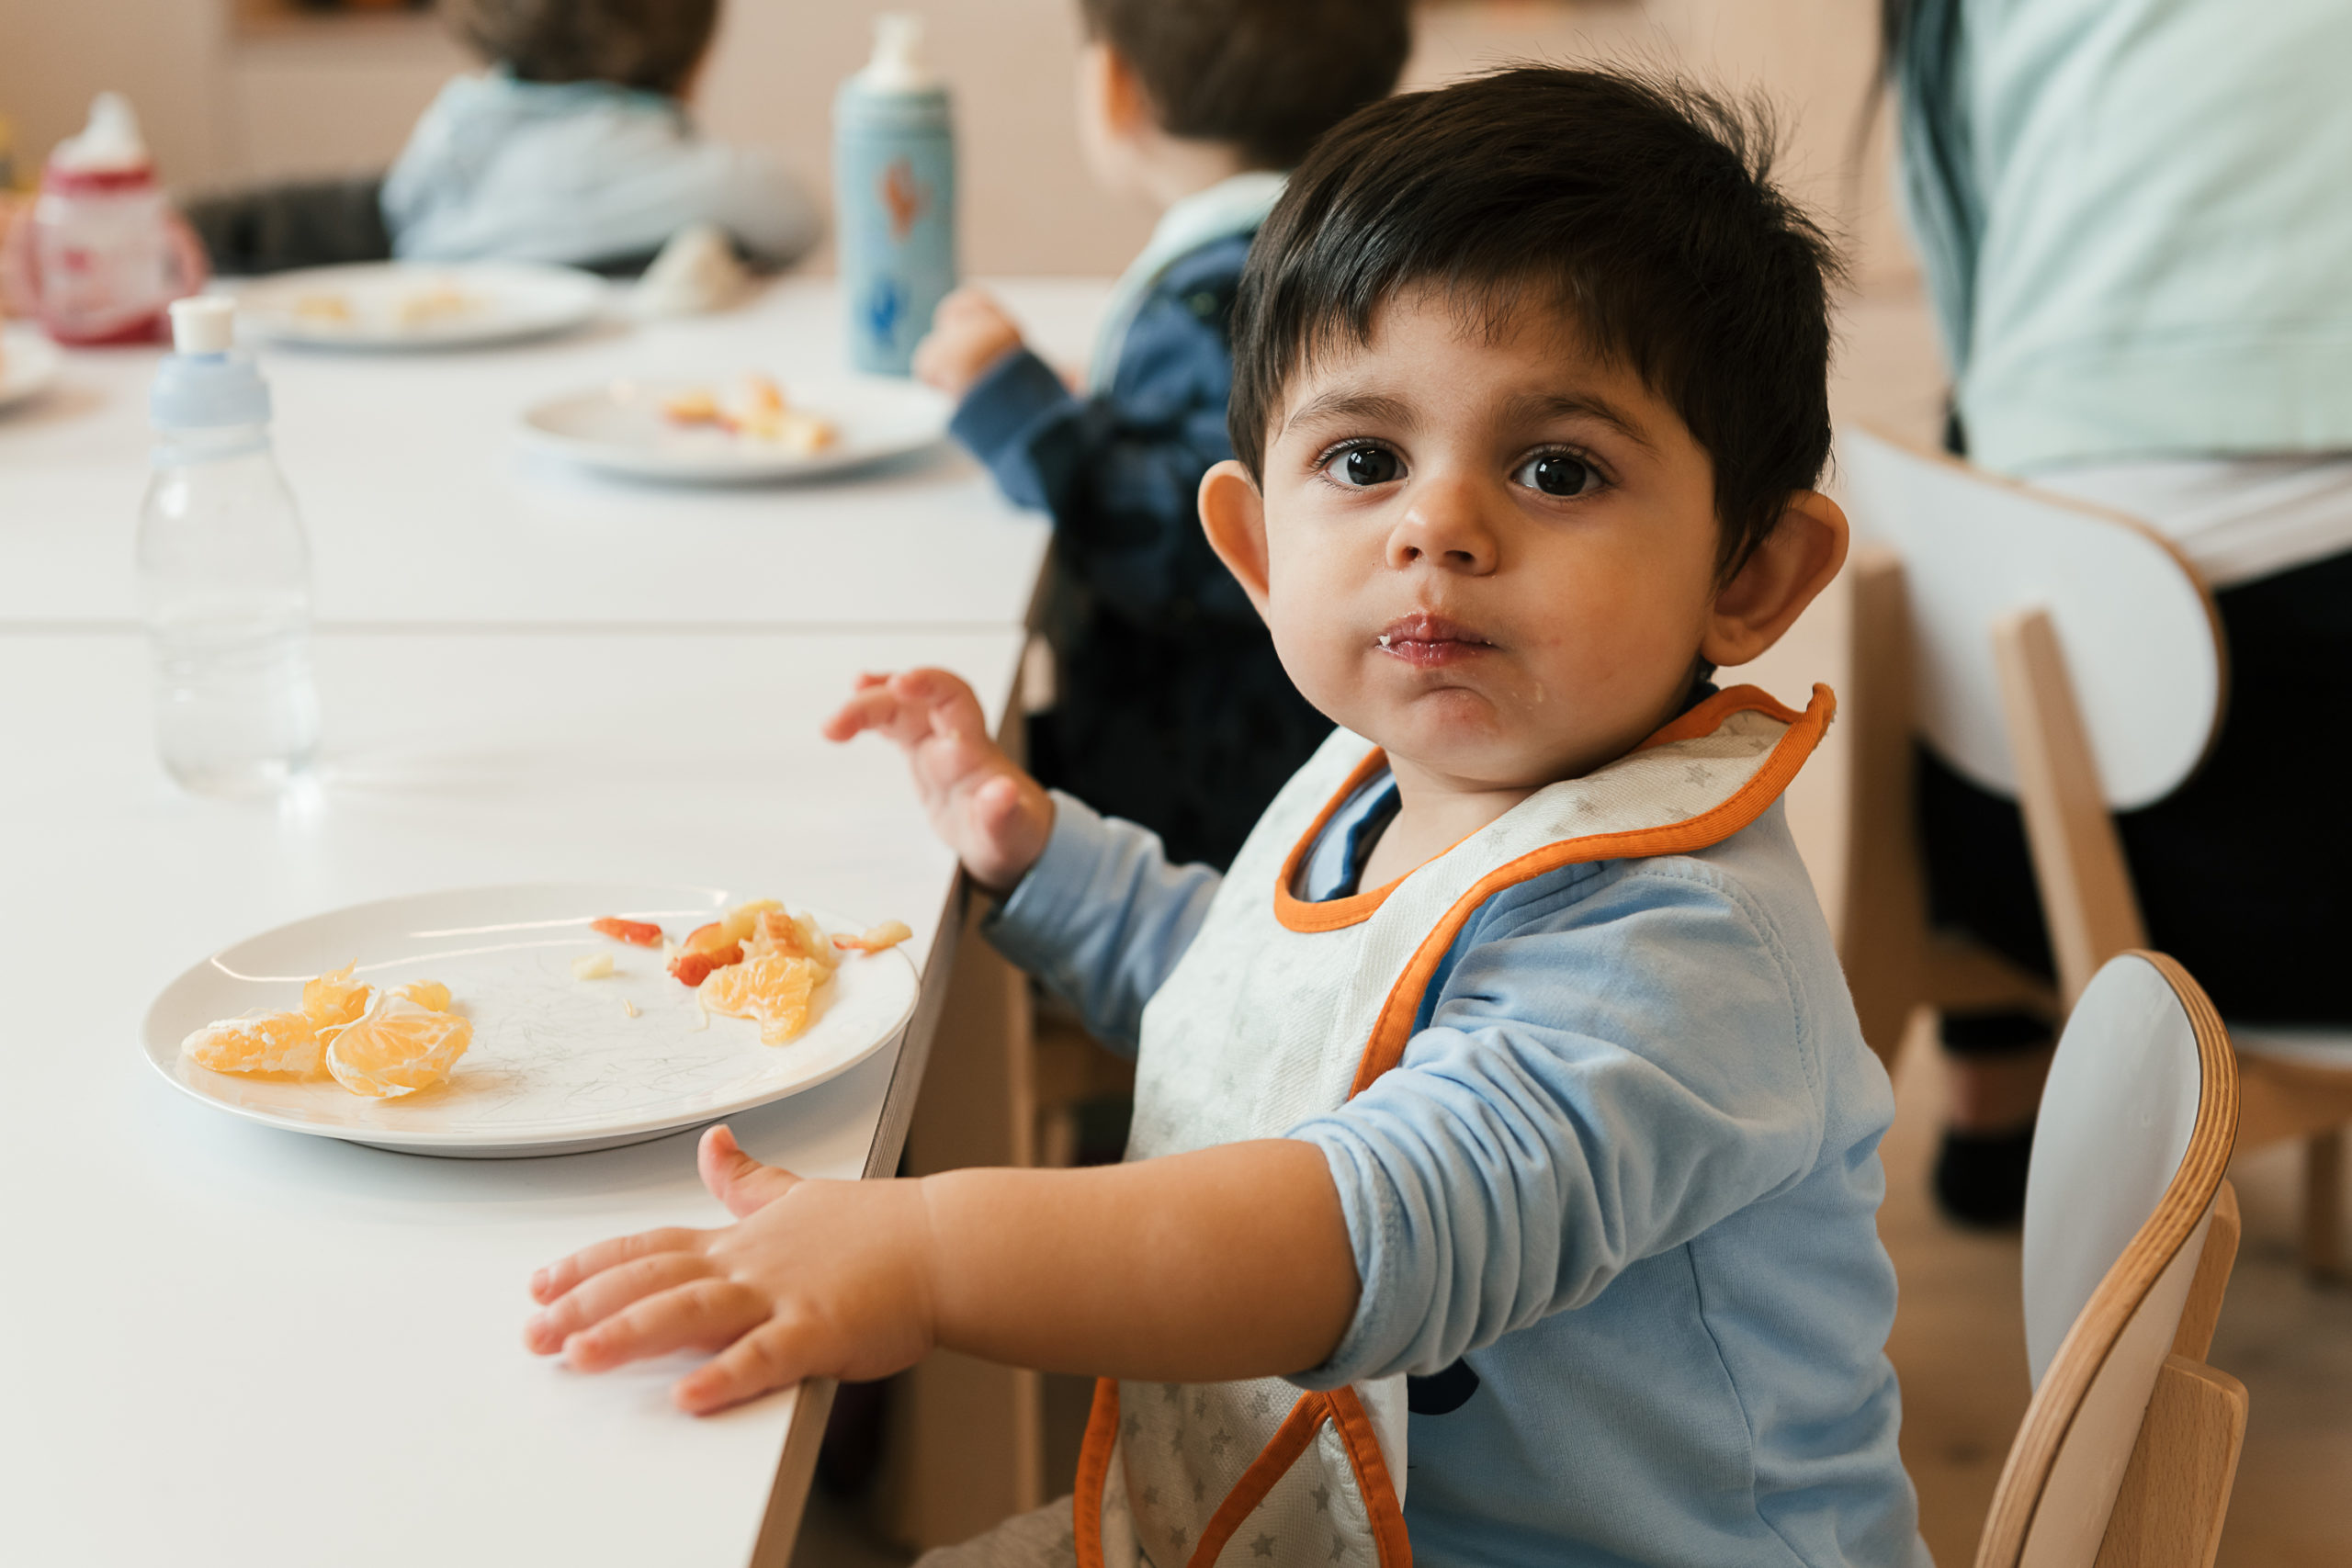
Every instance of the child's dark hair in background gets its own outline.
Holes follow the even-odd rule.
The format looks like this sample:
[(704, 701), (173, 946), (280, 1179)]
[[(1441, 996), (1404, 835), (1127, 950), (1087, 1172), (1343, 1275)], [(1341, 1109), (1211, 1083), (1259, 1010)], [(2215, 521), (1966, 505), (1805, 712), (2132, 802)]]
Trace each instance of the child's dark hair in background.
[[(1163, 243), (1193, 197), (1177, 203), (1130, 281), (1148, 273), (1139, 296), (1111, 324), (1091, 397), (1072, 397), (1051, 368), (1023, 349), (996, 363), (964, 392), (953, 429), (1015, 501), (1053, 515), (1058, 569), (1046, 623), (1059, 660), (1056, 706), (1031, 728), (1032, 762), (1042, 780), (1159, 832), (1175, 858), (1226, 864), (1270, 800), (1330, 729), (1284, 676), (1262, 622), (1206, 544), (1196, 517), (1195, 491), (1207, 468), (1231, 456), (1226, 432), (1232, 302), (1255, 226), (1276, 184), (1261, 175), (1262, 205), (1172, 257)], [(1131, 71), (1160, 133), (1182, 143), (1227, 151), (1239, 171), (1285, 171), (1331, 126), (1393, 90), (1411, 46), (1408, 0), (1080, 0), (1088, 38)]]
[(1473, 323), (1522, 310), (1564, 310), (1603, 351), (1619, 357), (1675, 408), (1712, 460), (1726, 580), (1770, 529), (1791, 493), (1813, 488), (1829, 457), (1829, 288), (1840, 271), (1831, 242), (1770, 180), (1770, 126), (1704, 93), (1627, 76), (1528, 66), (1480, 80), (1476, 93), (1409, 95), (1359, 116), (1322, 142), (1295, 179), (1303, 197), (1279, 207), (1260, 237), (1240, 292), (1229, 428), (1235, 454), (1256, 478), (1290, 377), (1329, 344), (1367, 342), (1380, 307), (1419, 286), (1443, 290)]
[(442, 0), (440, 10), (449, 28), (484, 60), (505, 66), (518, 80), (551, 84), (600, 81), (671, 96), (682, 96), (708, 49), (718, 21), (718, 0)]

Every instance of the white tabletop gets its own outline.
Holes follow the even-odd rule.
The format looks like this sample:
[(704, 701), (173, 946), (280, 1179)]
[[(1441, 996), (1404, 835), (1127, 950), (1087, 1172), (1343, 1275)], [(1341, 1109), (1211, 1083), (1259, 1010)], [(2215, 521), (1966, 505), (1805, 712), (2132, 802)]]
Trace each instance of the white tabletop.
[[(546, 342), (469, 351), (391, 355), (265, 349), (261, 366), (274, 390), (277, 454), (311, 530), (316, 612), (324, 624), (655, 626), (996, 625), (1025, 616), (1050, 534), (1042, 520), (1004, 504), (985, 472), (950, 446), (884, 470), (794, 485), (730, 489), (659, 487), (595, 477), (519, 446), (519, 412), (544, 399), (630, 377), (837, 374), (842, 363), (836, 295), (829, 279), (786, 278), (738, 311), (677, 321), (628, 325), (622, 317)], [(72, 353), (50, 392), (0, 417), (0, 624), (129, 624), (136, 614), (131, 544), (147, 468), (146, 394), (160, 351), (115, 349)], [(1108, 288), (1103, 282), (1029, 280), (998, 286), (1040, 350), (1057, 362), (1080, 364)]]
[[(164, 1084), (136, 1045), (146, 1002), (174, 973), (225, 942), (305, 913), (399, 892), (503, 881), (637, 879), (752, 886), (808, 904), (910, 922), (918, 963), (933, 955), (955, 868), (926, 826), (893, 748), (825, 743), (814, 729), (858, 669), (936, 661), (970, 678), (992, 712), (1008, 705), (1022, 634), (1012, 629), (707, 635), (325, 634), (317, 642), (329, 750), (315, 807), (288, 813), (192, 799), (171, 789), (152, 760), (141, 643), (129, 632), (0, 632), (0, 956), (8, 1024), (0, 1034), (0, 1213), (9, 1254), (0, 1322), (0, 1561), (11, 1563), (726, 1565), (745, 1563), (768, 1504), (794, 1401), (787, 1393), (706, 1422), (674, 1414), (664, 1392), (679, 1363), (587, 1379), (521, 1350), (528, 1271), (590, 1239), (660, 1224), (723, 1221), (695, 1179), (687, 1135), (605, 1153), (519, 1161), (439, 1161), (271, 1131), (213, 1113)], [(809, 1174), (850, 1178), (895, 1157), (896, 1046), (826, 1086), (734, 1122), (752, 1152)]]

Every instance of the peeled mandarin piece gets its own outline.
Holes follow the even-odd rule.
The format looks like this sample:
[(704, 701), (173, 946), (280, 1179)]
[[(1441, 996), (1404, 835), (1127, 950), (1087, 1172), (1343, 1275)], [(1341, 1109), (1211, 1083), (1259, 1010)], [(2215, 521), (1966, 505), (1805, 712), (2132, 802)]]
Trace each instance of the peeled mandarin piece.
[(356, 960), (336, 971), (317, 976), (305, 983), (302, 993), (302, 1009), (317, 1030), (328, 1031), (351, 1023), (366, 1010), (373, 995), (371, 987), (352, 978)]
[(712, 972), (697, 991), (707, 1009), (723, 1015), (753, 1020), (760, 1024), (762, 1043), (772, 1045), (786, 1043), (803, 1031), (808, 1019), (810, 997), (825, 973), (809, 959), (772, 951), (749, 953), (741, 963)]
[(183, 1042), (182, 1054), (199, 1066), (222, 1073), (286, 1073), (311, 1078), (322, 1075), (323, 1049), (309, 1015), (300, 1011), (286, 1011), (261, 1016), (219, 1021), (190, 1033)]
[(742, 938), (731, 938), (728, 936), (721, 922), (715, 921), (698, 928), (690, 933), (684, 940), (684, 950), (688, 953), (718, 952), (740, 942)]
[(383, 995), (366, 1015), (338, 1034), (326, 1051), (326, 1066), (334, 1078), (351, 1092), (379, 1099), (399, 1098), (444, 1082), (470, 1043), (471, 1023), (463, 1018), (422, 1007), (403, 996)]
[(836, 935), (831, 940), (836, 948), (871, 953), (882, 952), (910, 939), (912, 931), (903, 921), (890, 920), (882, 923), (859, 935)]
[(766, 911), (780, 909), (782, 906), (779, 900), (770, 898), (749, 901), (729, 911), (718, 923), (728, 942), (741, 942), (751, 939), (756, 929), (760, 916)]
[(435, 981), (420, 980), (396, 988), (394, 993), (429, 1010), (444, 1012), (448, 1010), (451, 1001), (451, 993), (446, 985)]

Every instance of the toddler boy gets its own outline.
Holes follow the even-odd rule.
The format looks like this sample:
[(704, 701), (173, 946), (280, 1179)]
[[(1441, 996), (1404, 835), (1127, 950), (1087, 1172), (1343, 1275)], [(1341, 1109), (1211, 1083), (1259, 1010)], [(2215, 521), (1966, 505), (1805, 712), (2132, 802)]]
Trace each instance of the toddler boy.
[(867, 679), (827, 732), (884, 731), (902, 743), (933, 817), (977, 881), (1005, 893), (993, 940), (1080, 1004), (1100, 1038), (1141, 1043), (1128, 1162), (1093, 1170), (963, 1171), (902, 1182), (803, 1182), (709, 1134), (702, 1170), (741, 1223), (603, 1244), (542, 1272), (526, 1343), (592, 1369), (692, 1344), (727, 1348), (676, 1386), (686, 1408), (705, 1410), (806, 1375), (873, 1377), (940, 1345), (1037, 1368), (1104, 1371), (1073, 1500), (1014, 1519), (932, 1568), (1029, 1563), (1924, 1564), (1886, 1357), (1895, 1280), (1874, 1228), (1892, 1093), (1860, 1037), (1831, 942), (1777, 800), (1830, 719), (1826, 689), (1803, 714), (1709, 677), (1770, 647), (1841, 566), (1846, 521), (1813, 487), (1828, 456), (1826, 243), (1768, 180), (1766, 153), (1738, 115), (1696, 92), (1596, 73), (1526, 68), (1370, 107), (1317, 146), (1259, 237), (1239, 294), (1230, 460), (1203, 482), (1202, 521), (1305, 694), (1341, 727), (1276, 799), (1227, 874), (1170, 864), (1152, 835), (1044, 790), (993, 747), (971, 693), (938, 671)]
[(960, 400), (952, 433), (995, 473), (1010, 499), (1052, 514), (1058, 569), (1046, 625), (1057, 656), (1057, 704), (1031, 730), (1031, 763), (1045, 780), (1159, 832), (1171, 857), (1225, 865), (1269, 800), (1330, 728), (1284, 678), (1261, 621), (1201, 536), (1193, 504), (1202, 474), (1230, 453), (1226, 433), (1231, 302), (1251, 237), (1281, 192), (1283, 175), (1320, 133), (1394, 88), (1410, 46), (1408, 0), (1080, 0), (1088, 39), (1080, 61), (1079, 121), (1089, 163), (1100, 185), (1162, 210), (1155, 234), (1114, 290), (1083, 397), (1072, 395), (989, 296), (968, 288), (944, 301), (916, 359), (917, 374)]

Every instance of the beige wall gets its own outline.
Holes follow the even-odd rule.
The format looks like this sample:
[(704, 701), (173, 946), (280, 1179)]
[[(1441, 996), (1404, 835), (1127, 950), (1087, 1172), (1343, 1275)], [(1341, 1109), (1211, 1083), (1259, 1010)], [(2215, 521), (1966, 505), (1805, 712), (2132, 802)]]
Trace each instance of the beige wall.
[[(129, 91), (141, 111), (167, 178), (187, 186), (383, 166), (439, 82), (466, 63), (428, 18), (304, 24), (259, 31), (232, 24), (230, 0), (7, 0), (0, 12), (0, 111), (17, 122), (21, 148), (36, 155), (77, 126), (91, 93), (110, 85)], [(1078, 33), (1073, 0), (732, 0), (697, 106), (714, 134), (773, 148), (822, 189), (830, 95), (862, 59), (875, 12), (916, 9), (931, 17), (935, 54), (957, 91), (966, 172), (966, 256), (972, 271), (1002, 275), (1114, 272), (1142, 243), (1149, 214), (1101, 196), (1082, 174), (1071, 129), (1069, 82)], [(1409, 80), (1418, 86), (1512, 58), (1604, 58), (1682, 69), (1731, 86), (1762, 88), (1791, 121), (1790, 178), (1805, 198), (1855, 236), (1860, 270), (1872, 281), (1908, 269), (1877, 165), (1854, 175), (1847, 155), (1872, 66), (1875, 0), (1460, 0), (1429, 9)]]

